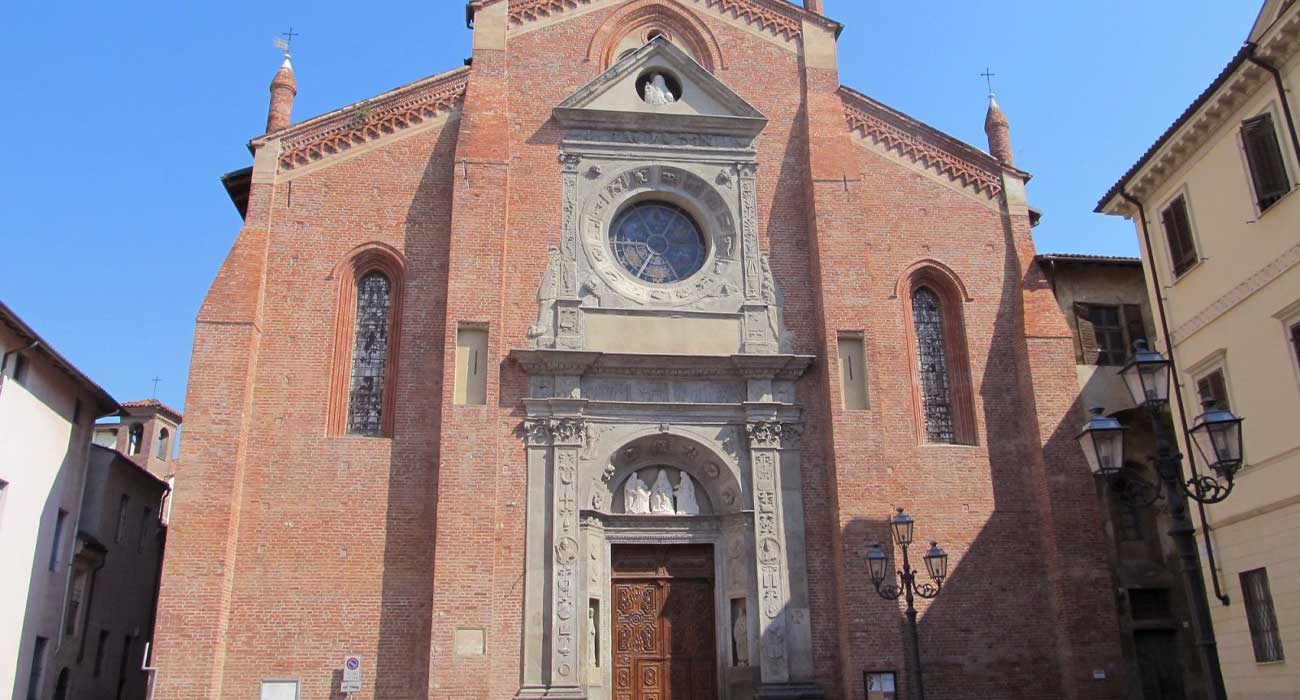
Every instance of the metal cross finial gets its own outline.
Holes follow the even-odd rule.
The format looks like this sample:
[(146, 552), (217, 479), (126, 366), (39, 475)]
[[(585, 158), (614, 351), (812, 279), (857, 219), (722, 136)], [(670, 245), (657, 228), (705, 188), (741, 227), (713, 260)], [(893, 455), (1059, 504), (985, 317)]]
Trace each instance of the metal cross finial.
[(159, 377), (155, 376), (152, 381), (153, 383), (153, 398), (156, 398), (158, 384), (161, 380)]
[(994, 92), (992, 86), (991, 79), (997, 75), (990, 70), (987, 66), (985, 72), (981, 73), (981, 77), (985, 77), (988, 87), (989, 94), (993, 96)]
[(275, 39), (275, 46), (284, 51), (287, 56), (289, 53), (292, 41), (295, 37), (301, 34), (294, 32), (291, 26), (288, 31), (280, 34), (284, 39), (278, 38)]

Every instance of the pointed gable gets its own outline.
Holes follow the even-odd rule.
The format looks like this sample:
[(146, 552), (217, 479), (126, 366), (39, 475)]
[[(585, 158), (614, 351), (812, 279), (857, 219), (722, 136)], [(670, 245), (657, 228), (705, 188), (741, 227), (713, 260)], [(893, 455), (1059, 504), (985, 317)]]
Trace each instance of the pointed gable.
[[(606, 128), (717, 134), (754, 137), (763, 129), (768, 121), (761, 113), (671, 42), (656, 39), (625, 58), (567, 98), (553, 110), (557, 121), (568, 128)], [(656, 75), (664, 76), (674, 95), (674, 100), (667, 104), (652, 104), (645, 99), (645, 84)]]

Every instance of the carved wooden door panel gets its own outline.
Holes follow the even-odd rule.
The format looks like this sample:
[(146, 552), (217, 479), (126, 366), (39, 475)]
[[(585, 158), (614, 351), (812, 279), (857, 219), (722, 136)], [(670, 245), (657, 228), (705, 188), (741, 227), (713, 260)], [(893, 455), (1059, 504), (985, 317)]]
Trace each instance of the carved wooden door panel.
[(613, 590), (613, 662), (614, 700), (714, 700), (716, 696), (716, 657), (711, 553), (694, 547), (639, 547), (632, 551), (616, 551)]

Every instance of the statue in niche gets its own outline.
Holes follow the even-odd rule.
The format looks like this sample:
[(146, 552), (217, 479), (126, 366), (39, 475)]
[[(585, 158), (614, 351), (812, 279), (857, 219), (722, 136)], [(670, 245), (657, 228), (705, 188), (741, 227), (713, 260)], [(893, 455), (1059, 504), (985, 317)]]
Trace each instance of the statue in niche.
[(655, 515), (676, 514), (673, 498), (674, 491), (666, 470), (660, 469), (656, 480), (650, 491), (649, 501), (650, 513)]
[(776, 289), (773, 275), (770, 266), (769, 254), (763, 254), (760, 259), (762, 280), (761, 278), (761, 297), (765, 304), (775, 305), (777, 301)]
[(530, 328), (527, 335), (531, 339), (536, 339), (550, 334), (553, 321), (553, 309), (555, 301), (558, 295), (557, 282), (562, 265), (558, 248), (552, 246), (549, 250), (549, 258), (548, 265), (537, 294), (538, 308), (538, 316), (537, 323)]
[(734, 606), (734, 619), (732, 629), (734, 648), (734, 666), (749, 666), (749, 649), (747, 607), (744, 599), (738, 599)]
[(700, 508), (696, 496), (692, 478), (684, 472), (680, 472), (680, 480), (676, 492), (676, 513), (680, 515), (700, 515)]
[(656, 72), (645, 85), (643, 97), (644, 101), (651, 105), (658, 106), (675, 103), (676, 99), (666, 82), (663, 74)]
[(588, 645), (587, 643), (588, 654), (587, 661), (590, 668), (595, 668), (599, 666), (598, 657), (598, 646), (596, 608), (595, 603), (588, 605), (588, 621), (587, 625), (588, 637)]
[(634, 472), (627, 479), (624, 489), (624, 511), (629, 514), (650, 514), (650, 491), (647, 485), (640, 478), (638, 473)]

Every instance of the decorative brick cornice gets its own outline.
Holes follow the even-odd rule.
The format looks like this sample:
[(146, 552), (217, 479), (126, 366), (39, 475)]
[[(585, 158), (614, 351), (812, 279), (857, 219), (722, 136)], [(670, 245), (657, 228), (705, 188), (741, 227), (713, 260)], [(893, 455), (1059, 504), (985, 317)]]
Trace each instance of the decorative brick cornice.
[(913, 162), (938, 174), (946, 176), (991, 198), (999, 196), (1003, 190), (1002, 177), (1003, 166), (989, 155), (895, 111), (847, 88), (841, 88), (840, 93), (844, 106), (846, 119), (850, 130), (857, 132), (875, 145), (909, 159)]
[[(802, 35), (802, 23), (805, 18), (823, 25), (838, 32), (840, 24), (782, 0), (680, 0), (681, 4), (701, 6), (786, 40), (796, 39)], [(562, 13), (594, 4), (601, 0), (511, 0), (509, 11), (510, 26), (519, 26), (551, 18)], [(489, 5), (505, 0), (489, 0), (482, 5)]]
[(419, 125), (454, 110), (463, 99), (471, 70), (466, 67), (419, 81), (293, 126), (276, 134), (282, 142), (279, 164), (281, 170), (292, 170), (345, 152), (353, 148)]

